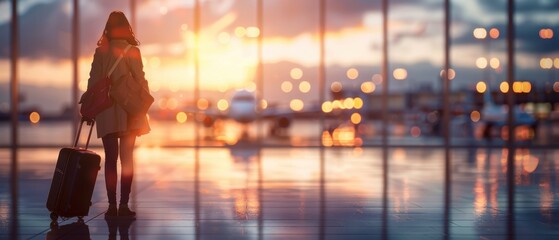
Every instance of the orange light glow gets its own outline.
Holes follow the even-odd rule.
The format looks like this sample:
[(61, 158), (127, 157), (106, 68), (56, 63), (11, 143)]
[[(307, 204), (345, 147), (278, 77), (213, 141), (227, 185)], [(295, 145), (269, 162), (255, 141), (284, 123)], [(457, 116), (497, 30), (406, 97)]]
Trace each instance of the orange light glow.
[(476, 28), (473, 30), (473, 34), (476, 39), (485, 39), (487, 36), (487, 32), (485, 28)]
[(359, 75), (359, 74), (358, 70), (354, 68), (351, 68), (347, 70), (346, 75), (349, 79), (353, 80), (357, 78)]
[(559, 92), (559, 82), (554, 82), (553, 87), (554, 92)]
[(328, 113), (332, 112), (333, 108), (332, 103), (333, 102), (327, 101), (323, 103), (321, 108), (324, 113)]
[(202, 98), (197, 101), (197, 105), (198, 109), (202, 110), (206, 110), (209, 106), (209, 101), (206, 99)]
[(333, 141), (332, 137), (329, 133), (328, 131), (323, 131), (322, 136), (322, 145), (328, 147), (334, 146), (333, 145)]
[(186, 113), (184, 112), (178, 112), (176, 115), (176, 121), (181, 124), (186, 122), (188, 118)]
[(476, 89), (478, 93), (483, 93), (487, 90), (487, 86), (485, 82), (481, 81), (479, 81), (476, 85)]
[(293, 68), (292, 70), (291, 68), (290, 74), (291, 78), (295, 80), (297, 80), (301, 79), (303, 75), (303, 71), (299, 68)]
[(354, 99), (354, 108), (356, 109), (360, 109), (362, 108), (364, 103), (362, 99), (358, 97), (357, 97), (355, 98)]
[(559, 69), (559, 58), (555, 58), (553, 62), (554, 68)]
[(554, 33), (552, 29), (547, 28), (545, 29), (541, 29), (539, 32), (539, 34), (540, 38), (545, 39), (549, 39), (553, 38)]
[(267, 100), (263, 99), (262, 99), (260, 103), (261, 110), (262, 109), (267, 109), (268, 105), (268, 104)]
[(522, 83), (520, 82), (515, 82), (514, 81), (513, 86), (512, 88), (514, 93), (522, 93)]
[(499, 88), (500, 86), (500, 91), (503, 93), (507, 93), (509, 90), (509, 86), (508, 82), (501, 82)]
[(489, 36), (493, 39), (497, 39), (499, 37), (500, 33), (498, 29), (496, 28), (491, 28), (489, 32)]
[(406, 69), (402, 68), (396, 68), (393, 72), (394, 79), (399, 80), (405, 80), (407, 78), (408, 74)]
[(303, 93), (307, 93), (309, 92), (311, 88), (311, 84), (307, 81), (302, 81), (299, 85), (299, 90)]
[(290, 101), (290, 108), (294, 111), (299, 111), (303, 110), (304, 106), (304, 104), (302, 100), (298, 99), (294, 99)]
[(374, 92), (376, 89), (376, 85), (372, 82), (363, 82), (361, 85), (361, 91), (368, 94)]
[(29, 119), (31, 123), (35, 124), (39, 123), (40, 119), (40, 115), (39, 113), (34, 111), (35, 112), (31, 112), (29, 116)]
[(356, 125), (357, 124), (359, 124), (361, 122), (362, 118), (360, 114), (358, 113), (353, 113), (351, 116), (351, 122)]
[(481, 120), (481, 115), (479, 111), (474, 110), (474, 112), (473, 110), (470, 114), (470, 118), (472, 122), (479, 122), (480, 118)]

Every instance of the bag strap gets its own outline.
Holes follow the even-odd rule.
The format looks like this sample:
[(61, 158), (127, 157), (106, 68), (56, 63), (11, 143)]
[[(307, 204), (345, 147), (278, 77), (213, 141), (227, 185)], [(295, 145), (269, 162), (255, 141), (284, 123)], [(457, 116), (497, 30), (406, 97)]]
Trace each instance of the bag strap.
[(108, 74), (107, 73), (107, 77), (111, 77), (110, 76), (115, 69), (116, 67), (119, 63), (128, 50), (130, 49), (132, 45), (129, 44), (124, 50), (124, 51), (118, 58), (111, 68)]

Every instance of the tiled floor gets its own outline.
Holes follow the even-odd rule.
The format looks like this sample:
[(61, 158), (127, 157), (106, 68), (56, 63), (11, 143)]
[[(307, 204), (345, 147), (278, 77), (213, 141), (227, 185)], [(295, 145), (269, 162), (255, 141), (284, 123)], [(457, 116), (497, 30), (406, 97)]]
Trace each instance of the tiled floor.
[[(113, 239), (127, 239), (126, 234), (132, 239), (559, 239), (559, 150), (541, 149), (518, 149), (515, 155), (514, 189), (508, 185), (507, 149), (450, 149), (447, 160), (444, 148), (389, 148), (385, 157), (381, 148), (330, 149), (310, 148), (267, 148), (261, 149), (239, 148), (138, 148), (136, 152), (136, 172), (131, 206), (139, 213), (136, 221), (104, 221), (103, 212), (107, 206), (105, 194), (103, 170), (99, 172), (89, 216), (85, 216), (85, 224), (76, 224), (76, 218), (60, 221), (57, 229), (49, 228), (50, 219), (45, 204), (58, 149), (19, 149), (17, 184), (13, 182), (10, 172), (10, 149), (0, 150), (0, 239)], [(445, 160), (451, 162), (448, 171), (451, 181), (445, 181)]]

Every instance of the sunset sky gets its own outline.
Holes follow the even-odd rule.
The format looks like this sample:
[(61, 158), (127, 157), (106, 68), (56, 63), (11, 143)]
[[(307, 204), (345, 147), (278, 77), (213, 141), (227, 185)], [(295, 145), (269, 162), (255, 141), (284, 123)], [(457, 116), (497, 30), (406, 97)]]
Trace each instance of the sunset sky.
[[(264, 99), (280, 102), (284, 99), (297, 98), (315, 102), (318, 98), (317, 67), (319, 63), (319, 50), (318, 33), (319, 25), (318, 0), (264, 0), (264, 29), (256, 29), (256, 0), (202, 0), (200, 44), (200, 86), (203, 91), (221, 92), (223, 96), (236, 88), (253, 88), (258, 61), (256, 36), (263, 33)], [(21, 90), (26, 99), (22, 106), (38, 106), (49, 111), (58, 111), (62, 105), (69, 103), (72, 73), (71, 54), (71, 32), (72, 0), (24, 0), (18, 1), (20, 22), (20, 53), (19, 66)], [(194, 82), (194, 62), (193, 1), (166, 0), (137, 0), (136, 34), (141, 43), (146, 75), (156, 96), (177, 98), (181, 101), (190, 101)], [(371, 81), (373, 75), (380, 73), (382, 41), (380, 1), (360, 0), (327, 0), (325, 55), (327, 67), (327, 86), (336, 81), (350, 87), (358, 87), (362, 82)], [(390, 69), (405, 68), (408, 72), (408, 79), (391, 84), (391, 91), (423, 84), (439, 89), (438, 75), (443, 63), (443, 0), (394, 0), (390, 2), (389, 25), (389, 53)], [(484, 76), (483, 71), (476, 68), (476, 58), (499, 58), (501, 67), (491, 71), (490, 78), (497, 83), (507, 78), (502, 70), (506, 65), (506, 1), (454, 0), (452, 4), (452, 23), (451, 63), (457, 74), (451, 85), (455, 88), (471, 87)], [(537, 82), (549, 81), (553, 70), (541, 70), (539, 64), (541, 57), (557, 58), (559, 47), (557, 36), (547, 40), (540, 39), (539, 32), (542, 28), (559, 29), (558, 1), (542, 0), (518, 0), (516, 20), (517, 38), (517, 78)], [(84, 89), (97, 41), (111, 10), (123, 10), (130, 18), (129, 1), (100, 0), (96, 1), (80, 1), (80, 87)], [(10, 1), (0, 0), (0, 107), (5, 111), (9, 103), (10, 11)], [(500, 29), (499, 39), (477, 40), (471, 32), (478, 27)], [(289, 72), (296, 67), (304, 73), (300, 79), (292, 79)], [(282, 82), (289, 82), (294, 88), (289, 92), (278, 92)], [(360, 74), (351, 81), (345, 74), (352, 67)], [(302, 92), (296, 87), (304, 81), (310, 83), (310, 91)], [(36, 87), (47, 87), (53, 91), (36, 94)]]

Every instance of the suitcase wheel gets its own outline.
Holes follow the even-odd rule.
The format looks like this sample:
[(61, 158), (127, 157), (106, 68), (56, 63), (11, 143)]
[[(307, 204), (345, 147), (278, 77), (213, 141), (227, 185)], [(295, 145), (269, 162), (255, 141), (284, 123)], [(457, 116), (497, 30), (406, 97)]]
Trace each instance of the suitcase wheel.
[(58, 218), (58, 216), (55, 212), (51, 212), (50, 217), (53, 222), (56, 222)]

